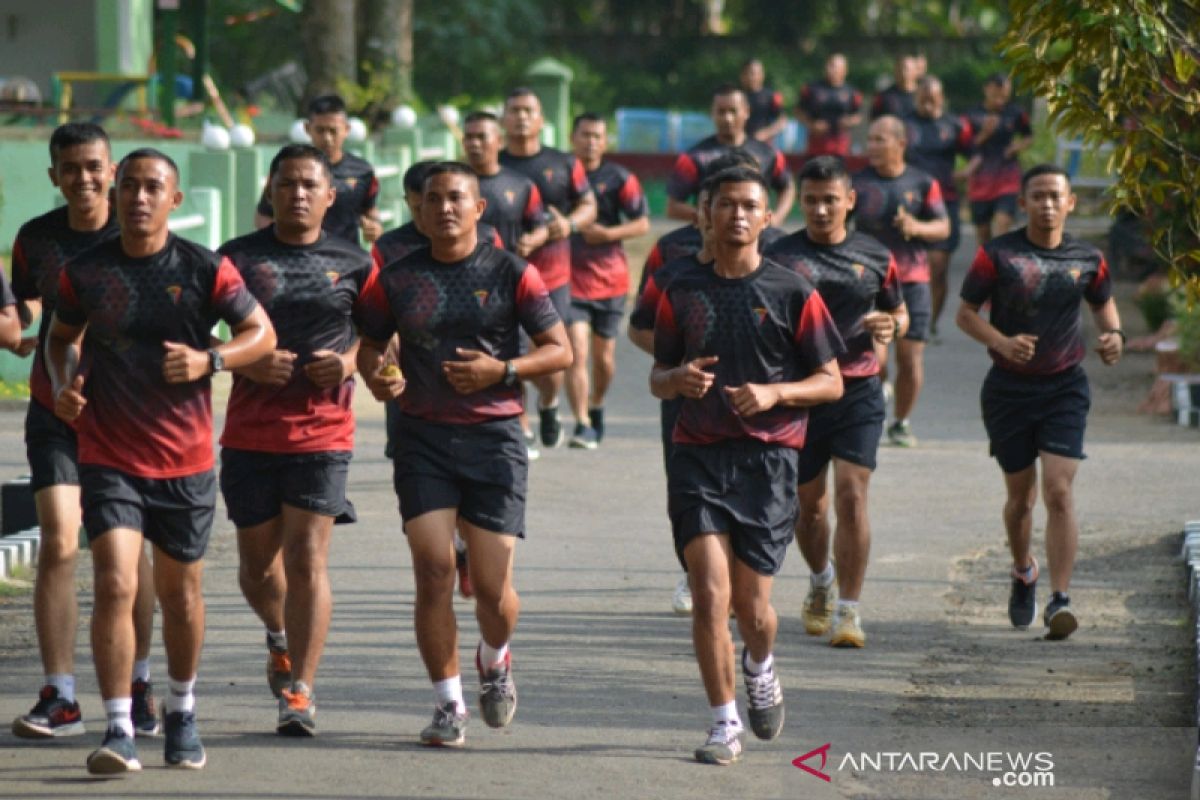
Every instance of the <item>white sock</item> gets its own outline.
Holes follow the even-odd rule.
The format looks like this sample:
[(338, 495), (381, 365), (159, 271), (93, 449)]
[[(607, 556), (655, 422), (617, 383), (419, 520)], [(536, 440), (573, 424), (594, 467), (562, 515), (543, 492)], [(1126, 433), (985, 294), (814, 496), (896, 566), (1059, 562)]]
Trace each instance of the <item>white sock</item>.
[(710, 707), (714, 724), (724, 724), (739, 728), (743, 726), (738, 714), (736, 700), (723, 705), (718, 705)]
[(465, 707), (460, 674), (443, 680), (434, 682), (434, 687), (438, 707), (444, 706), (447, 702), (454, 702), (459, 713), (465, 711)]
[(848, 610), (855, 610), (859, 604), (859, 601), (855, 600), (847, 600), (839, 598), (836, 602), (834, 611), (839, 613)]
[(277, 650), (287, 650), (287, 639), (285, 631), (272, 631), (267, 629), (267, 638), (269, 646)]
[(196, 681), (195, 677), (186, 681), (178, 681), (168, 676), (168, 691), (165, 701), (167, 713), (182, 712), (192, 712), (195, 706), (194, 687)]
[(822, 572), (818, 573), (812, 573), (810, 576), (810, 582), (813, 587), (818, 588), (826, 588), (833, 584), (835, 576), (835, 569), (831, 560)]
[(457, 530), (454, 533), (454, 544), (456, 552), (461, 553), (466, 552), (467, 548), (466, 543)]
[(45, 676), (45, 684), (55, 687), (58, 692), (59, 696), (69, 702), (75, 702), (75, 678), (73, 674), (67, 673), (61, 674), (49, 674)]
[(759, 675), (771, 668), (773, 665), (773, 654), (769, 653), (763, 662), (756, 662), (750, 654), (748, 649), (744, 651), (743, 664), (745, 671), (752, 675)]
[(130, 739), (135, 735), (131, 718), (132, 697), (123, 697), (104, 700), (104, 706), (107, 719), (107, 729), (121, 729)]
[(149, 684), (150, 680), (150, 661), (147, 657), (146, 659), (136, 660), (133, 667), (132, 679), (135, 681), (141, 680)]
[(493, 648), (485, 641), (480, 639), (479, 659), (481, 665), (485, 670), (502, 662), (508, 653), (509, 647), (507, 642), (502, 645), (498, 648)]

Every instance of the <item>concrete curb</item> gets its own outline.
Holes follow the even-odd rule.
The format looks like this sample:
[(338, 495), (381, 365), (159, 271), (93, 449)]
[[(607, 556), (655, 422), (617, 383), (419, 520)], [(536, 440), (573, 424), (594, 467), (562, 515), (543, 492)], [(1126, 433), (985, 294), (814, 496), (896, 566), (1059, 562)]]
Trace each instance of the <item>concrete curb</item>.
[(40, 545), (40, 529), (35, 527), (0, 538), (0, 579), (10, 578), (18, 567), (31, 567), (36, 561)]
[[(1191, 520), (1184, 525), (1181, 557), (1188, 569), (1188, 597), (1192, 608), (1195, 625), (1196, 656), (1198, 666), (1200, 666), (1200, 520)], [(1190, 796), (1192, 800), (1200, 800), (1200, 746), (1198, 746), (1194, 760)], [(1200, 692), (1198, 692), (1196, 711), (1196, 721), (1200, 724)]]

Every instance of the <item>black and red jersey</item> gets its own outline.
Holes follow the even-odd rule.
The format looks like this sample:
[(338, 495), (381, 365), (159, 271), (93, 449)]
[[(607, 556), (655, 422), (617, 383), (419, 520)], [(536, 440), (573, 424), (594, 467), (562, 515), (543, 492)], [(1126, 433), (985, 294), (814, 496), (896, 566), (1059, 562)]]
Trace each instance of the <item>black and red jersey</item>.
[[(411, 221), (381, 235), (371, 247), (371, 258), (377, 268), (381, 269), (388, 264), (401, 258), (418, 249), (430, 246), (430, 239), (418, 230)], [(477, 241), (488, 242), (497, 247), (503, 247), (500, 234), (494, 227), (481, 221), (476, 224)]]
[(894, 83), (875, 95), (869, 111), (869, 119), (874, 120), (885, 115), (891, 115), (902, 119), (915, 113), (915, 92), (905, 91)]
[[(359, 241), (360, 218), (375, 207), (379, 191), (379, 184), (372, 165), (363, 159), (346, 152), (340, 161), (332, 165), (333, 186), (336, 190), (336, 195), (333, 203), (326, 212), (322, 226), (325, 231), (354, 243)], [(274, 212), (269, 200), (269, 184), (264, 190), (257, 209), (259, 214), (273, 218)]]
[(808, 156), (823, 155), (847, 156), (850, 151), (850, 131), (841, 124), (842, 117), (856, 114), (862, 108), (863, 98), (862, 93), (846, 83), (836, 87), (832, 86), (825, 80), (803, 86), (796, 106), (810, 118), (827, 122), (830, 127), (828, 134), (818, 135), (809, 130), (806, 151)]
[(538, 272), (512, 253), (481, 242), (467, 259), (453, 263), (438, 262), (429, 250), (419, 250), (377, 272), (361, 296), (355, 314), (364, 337), (386, 342), (394, 332), (400, 335), (400, 364), (408, 385), (397, 401), (403, 413), (433, 422), (465, 424), (513, 416), (522, 411), (521, 388), (500, 383), (469, 395), (458, 394), (443, 375), (443, 362), (461, 360), (457, 348), (479, 350), (505, 362), (520, 355), (519, 328), (532, 336), (544, 332), (560, 321)]
[(708, 369), (716, 374), (712, 388), (701, 398), (684, 398), (673, 436), (674, 443), (703, 445), (727, 440), (752, 439), (799, 449), (804, 444), (808, 415), (806, 409), (780, 406), (746, 418), (735, 413), (724, 389), (750, 383), (762, 384), (795, 382), (805, 379), (818, 367), (838, 357), (844, 349), (834, 321), (812, 284), (795, 272), (764, 257), (758, 269), (747, 276), (734, 279), (719, 277), (711, 267), (679, 275), (667, 286), (656, 312), (654, 354), (658, 364), (673, 367), (703, 356), (717, 356), (720, 361)]
[(665, 290), (675, 278), (692, 270), (701, 270), (706, 268), (707, 264), (700, 261), (695, 253), (673, 259), (643, 279), (629, 322), (630, 327), (637, 330), (653, 330), (659, 302)]
[(936, 119), (914, 114), (904, 119), (907, 136), (905, 162), (927, 173), (937, 180), (944, 200), (951, 201), (958, 199), (958, 192), (954, 177), (955, 162), (958, 155), (969, 156), (973, 149), (973, 130), (967, 117), (944, 114)]
[[(571, 256), (571, 296), (589, 300), (598, 300), (624, 296), (629, 290), (629, 270), (623, 243), (619, 241), (596, 245), (586, 243), (581, 234), (572, 234), (570, 238)], [(624, 220), (639, 219), (648, 215), (648, 205), (638, 177), (622, 166), (611, 162), (602, 162), (596, 170), (588, 172), (587, 177), (597, 199), (597, 223), (606, 226), (616, 226)]]
[[(1032, 135), (1029, 113), (1011, 102), (998, 112), (999, 122), (996, 128), (986, 140), (975, 148), (975, 153), (982, 158), (978, 168), (970, 177), (968, 183), (968, 199), (974, 201), (984, 201), (1007, 195), (1019, 193), (1022, 174), (1018, 156), (1006, 156), (1005, 152), (1015, 139)], [(967, 116), (974, 136), (978, 136), (986, 119), (991, 113), (981, 106), (969, 112)]]
[[(44, 361), (44, 345), (57, 300), (58, 282), (63, 265), (71, 258), (101, 242), (119, 236), (119, 229), (112, 215), (103, 227), (95, 231), (76, 231), (70, 228), (68, 210), (65, 205), (28, 221), (19, 229), (12, 251), (12, 289), (18, 300), (41, 300), (42, 313), (38, 331), (38, 346), (35, 352), (30, 377), (30, 392), (33, 399), (49, 410), (54, 407), (49, 376)], [(81, 370), (86, 368), (86, 345)]]
[(351, 408), (354, 386), (353, 378), (329, 389), (316, 386), (303, 372), (314, 351), (323, 350), (345, 353), (357, 338), (350, 313), (374, 266), (369, 256), (359, 247), (338, 237), (325, 235), (311, 245), (291, 245), (278, 241), (271, 226), (223, 244), (219, 252), (234, 264), (248, 289), (270, 316), (277, 334), (277, 349), (296, 353), (291, 379), (281, 387), (267, 386), (235, 373), (221, 445), (232, 448), (273, 453), (292, 453), (353, 450), (355, 422)]
[(766, 253), (767, 257), (798, 272), (815, 286), (834, 320), (846, 350), (838, 359), (843, 378), (860, 378), (877, 374), (879, 370), (871, 333), (863, 323), (863, 316), (875, 310), (891, 312), (902, 306), (904, 300), (898, 269), (890, 251), (871, 237), (860, 232), (852, 232), (839, 244), (823, 244), (812, 241), (806, 231), (802, 230), (775, 243)]
[(515, 253), (520, 237), (545, 223), (545, 211), (537, 185), (526, 176), (512, 169), (501, 166), (497, 173), (487, 176), (479, 176), (480, 194), (488, 202), (480, 221), (491, 225), (499, 232), (503, 248)]
[[(703, 242), (700, 230), (693, 225), (689, 224), (675, 229), (662, 236), (652, 247), (645, 262), (639, 283), (638, 294), (643, 292), (648, 278), (667, 263), (679, 258), (695, 254), (703, 248)], [(764, 229), (759, 237), (758, 249), (761, 254), (773, 243), (787, 235), (783, 229), (773, 226)]]
[[(711, 164), (734, 149), (735, 145), (723, 144), (714, 134), (698, 142), (677, 158), (667, 184), (667, 195), (676, 201), (687, 202), (697, 195), (704, 182), (712, 173)], [(792, 178), (782, 153), (771, 144), (748, 137), (738, 146), (752, 155), (757, 162), (764, 178), (770, 187), (777, 192), (782, 191), (792, 184)]]
[(1057, 249), (1044, 249), (1029, 241), (1022, 228), (994, 238), (979, 249), (962, 286), (961, 299), (977, 307), (991, 301), (990, 323), (1005, 336), (1030, 334), (1038, 337), (1033, 358), (1026, 364), (1013, 363), (989, 348), (989, 353), (997, 367), (1016, 373), (1042, 375), (1056, 374), (1079, 364), (1086, 354), (1081, 322), (1080, 303), (1084, 299), (1095, 308), (1105, 303), (1112, 297), (1112, 280), (1102, 252), (1093, 246), (1066, 234)]
[(61, 273), (55, 315), (69, 326), (86, 326), (86, 338), (92, 361), (83, 392), (88, 401), (78, 421), (79, 463), (111, 467), (131, 475), (157, 479), (181, 477), (207, 471), (213, 467), (211, 385), (209, 376), (184, 384), (168, 384), (163, 376), (164, 342), (176, 342), (201, 351), (209, 349), (210, 331), (220, 319), (235, 327), (258, 307), (232, 262), (199, 245), (170, 234), (164, 249), (148, 257), (126, 256), (119, 238), (107, 240), (68, 261)]
[(918, 237), (906, 240), (895, 225), (898, 210), (902, 208), (911, 216), (921, 221), (928, 221), (947, 218), (947, 213), (938, 182), (922, 170), (909, 166), (898, 176), (889, 178), (881, 175), (872, 167), (868, 167), (853, 176), (853, 184), (857, 197), (853, 215), (856, 228), (872, 236), (891, 251), (898, 267), (901, 281), (905, 283), (928, 282), (930, 277), (927, 255), (928, 242)]
[[(582, 198), (592, 192), (583, 164), (573, 155), (550, 147), (543, 147), (533, 156), (516, 156), (503, 149), (500, 154), (501, 164), (523, 174), (536, 184), (547, 212), (552, 207), (566, 217)], [(552, 291), (569, 283), (571, 275), (569, 237), (555, 241), (549, 241), (529, 255), (529, 262), (537, 268), (547, 289)]]
[(745, 126), (746, 135), (752, 138), (758, 131), (768, 127), (777, 121), (783, 110), (783, 98), (781, 93), (773, 89), (765, 87), (756, 91), (743, 90), (748, 102), (750, 113)]

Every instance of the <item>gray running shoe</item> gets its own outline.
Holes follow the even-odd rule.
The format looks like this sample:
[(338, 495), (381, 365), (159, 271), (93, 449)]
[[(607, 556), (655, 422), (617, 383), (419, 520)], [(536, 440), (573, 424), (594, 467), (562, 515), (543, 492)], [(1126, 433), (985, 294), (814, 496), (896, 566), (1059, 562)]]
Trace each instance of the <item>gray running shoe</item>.
[(810, 581), (810, 587), (803, 604), (802, 611), (802, 620), (804, 624), (805, 630), (808, 635), (823, 635), (830, 629), (833, 609), (837, 596), (836, 582), (832, 581), (828, 586), (821, 587), (814, 584)]
[(743, 747), (742, 740), (744, 729), (740, 726), (735, 726), (724, 723), (713, 724), (709, 731), (706, 743), (694, 751), (694, 757), (698, 762), (722, 766), (727, 766), (740, 760)]
[(493, 728), (502, 728), (510, 723), (517, 707), (517, 691), (511, 675), (511, 651), (506, 652), (504, 663), (485, 672), (480, 662), (479, 649), (477, 648), (476, 665), (480, 675), (480, 707), (485, 724)]
[(90, 774), (109, 775), (141, 770), (142, 766), (138, 758), (133, 738), (119, 728), (108, 728), (100, 747), (87, 757), (87, 769)]
[(316, 735), (315, 713), (316, 707), (311, 690), (303, 683), (297, 681), (291, 688), (282, 690), (280, 699), (276, 731), (279, 735), (294, 737), (311, 737)]
[(745, 666), (747, 652), (743, 648), (742, 657), (743, 678), (747, 693), (748, 705), (747, 710), (751, 729), (757, 738), (764, 740), (771, 740), (777, 737), (781, 731), (784, 723), (784, 704), (781, 686), (773, 666), (769, 667), (756, 675), (749, 673)]
[(164, 750), (164, 760), (168, 766), (189, 769), (202, 769), (206, 763), (206, 753), (197, 730), (194, 712), (171, 712), (164, 714), (165, 745)]
[(438, 747), (461, 747), (465, 740), (464, 732), (469, 718), (469, 713), (465, 708), (459, 713), (456, 702), (449, 701), (435, 708), (432, 723), (421, 731), (420, 740), (423, 745)]

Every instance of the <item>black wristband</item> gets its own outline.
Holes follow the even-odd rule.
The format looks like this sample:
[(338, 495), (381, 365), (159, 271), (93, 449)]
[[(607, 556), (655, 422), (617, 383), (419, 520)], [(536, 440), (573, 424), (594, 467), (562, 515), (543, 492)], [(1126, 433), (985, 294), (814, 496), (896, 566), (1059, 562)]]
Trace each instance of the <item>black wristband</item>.
[(1123, 349), (1127, 342), (1127, 336), (1123, 330), (1119, 328), (1115, 328), (1104, 332), (1107, 334), (1116, 334), (1121, 338), (1122, 344)]

